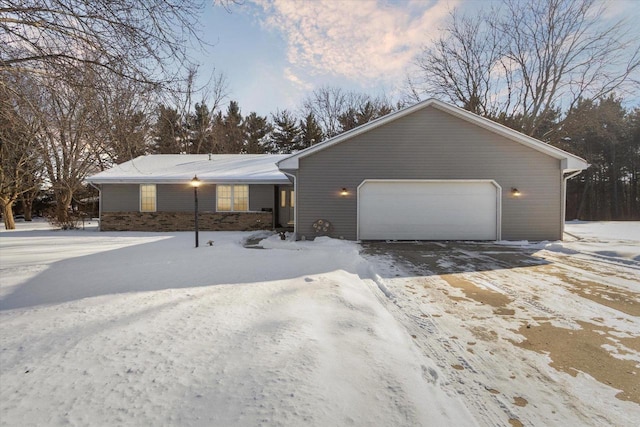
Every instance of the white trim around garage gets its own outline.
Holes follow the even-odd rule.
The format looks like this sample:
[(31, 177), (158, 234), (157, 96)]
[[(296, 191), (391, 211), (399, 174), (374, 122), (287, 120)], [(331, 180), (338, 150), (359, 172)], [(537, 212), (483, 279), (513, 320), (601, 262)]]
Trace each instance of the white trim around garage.
[[(361, 195), (362, 188), (367, 184), (378, 183), (395, 183), (400, 184), (404, 183), (411, 184), (421, 183), (428, 184), (438, 184), (436, 183), (451, 184), (479, 183), (492, 184), (495, 188), (495, 236), (496, 240), (501, 240), (502, 206), (502, 187), (494, 180), (481, 179), (461, 180), (445, 180), (441, 179), (429, 180), (420, 180), (384, 179), (364, 179), (357, 189), (357, 213), (356, 218), (357, 224), (357, 239), (360, 240), (362, 235), (361, 225), (362, 219), (361, 204), (362, 200)], [(473, 240), (472, 238), (467, 240)]]

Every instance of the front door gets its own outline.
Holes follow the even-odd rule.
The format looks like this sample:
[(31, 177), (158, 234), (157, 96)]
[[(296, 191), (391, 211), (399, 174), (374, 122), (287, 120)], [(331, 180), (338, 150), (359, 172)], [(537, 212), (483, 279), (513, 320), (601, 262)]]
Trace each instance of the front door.
[(279, 223), (283, 226), (289, 227), (294, 225), (295, 217), (295, 191), (293, 190), (293, 186), (279, 186)]

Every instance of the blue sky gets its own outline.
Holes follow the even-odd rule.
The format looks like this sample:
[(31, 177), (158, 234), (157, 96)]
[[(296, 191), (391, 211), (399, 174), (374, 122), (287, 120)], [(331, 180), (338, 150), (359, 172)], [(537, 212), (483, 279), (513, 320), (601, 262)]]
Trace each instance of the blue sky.
[[(415, 56), (441, 29), (453, 6), (471, 13), (489, 2), (477, 0), (245, 0), (243, 4), (230, 6), (230, 12), (219, 5), (207, 7), (201, 19), (203, 39), (214, 46), (207, 47), (207, 52), (194, 54), (196, 60), (201, 64), (200, 73), (203, 83), (214, 68), (227, 76), (229, 99), (237, 100), (244, 114), (254, 111), (265, 116), (279, 108), (294, 110), (300, 106), (303, 98), (313, 90), (323, 85), (337, 86), (374, 95), (385, 94), (393, 100), (399, 97), (407, 73)], [(640, 0), (608, 0), (610, 17), (635, 16), (640, 22)]]

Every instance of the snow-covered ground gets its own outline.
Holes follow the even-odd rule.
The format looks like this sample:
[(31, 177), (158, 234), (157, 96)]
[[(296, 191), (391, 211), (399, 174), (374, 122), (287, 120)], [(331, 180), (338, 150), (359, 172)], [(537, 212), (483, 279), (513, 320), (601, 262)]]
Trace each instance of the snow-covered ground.
[(98, 233), (95, 228), (82, 231), (51, 231), (39, 224), (18, 223), (20, 230), (0, 233), (1, 284), (0, 315), (0, 425), (36, 425), (315, 426), (344, 425), (476, 425), (460, 398), (443, 391), (436, 366), (421, 355), (407, 332), (378, 301), (376, 285), (368, 279), (370, 266), (359, 255), (355, 243), (323, 239), (312, 242), (282, 242), (273, 236), (264, 244), (272, 249), (247, 249), (241, 244), (251, 233), (200, 233), (204, 246), (193, 248), (193, 233)]
[(493, 243), (453, 242), (364, 244), (366, 257), (374, 265), (389, 297), (384, 305), (405, 326), (426, 358), (435, 362), (444, 378), (440, 385), (460, 395), (480, 425), (587, 426), (638, 426), (640, 419), (640, 222), (581, 223), (567, 223), (568, 239), (562, 242), (505, 242)]
[(640, 223), (569, 223), (567, 242), (535, 242), (395, 244), (364, 244), (321, 238), (313, 242), (280, 241), (277, 236), (266, 237), (260, 250), (242, 247), (251, 232), (200, 233), (201, 248), (194, 249), (192, 233), (99, 233), (92, 224), (82, 231), (56, 231), (41, 223), (18, 223), (19, 230), (0, 233), (0, 425), (79, 425), (282, 426), (372, 425), (433, 426), (604, 425), (635, 426), (640, 418), (640, 311)]

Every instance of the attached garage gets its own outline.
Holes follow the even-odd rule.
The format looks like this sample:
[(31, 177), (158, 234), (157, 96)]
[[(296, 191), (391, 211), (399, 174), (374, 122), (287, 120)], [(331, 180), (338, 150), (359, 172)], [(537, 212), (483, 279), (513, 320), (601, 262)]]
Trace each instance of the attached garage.
[[(296, 153), (279, 162), (277, 167), (293, 181), (296, 196), (295, 233), (299, 239), (312, 239), (320, 235), (355, 240), (555, 240), (563, 238), (565, 194), (566, 181), (589, 166), (583, 159), (460, 108), (432, 99), (395, 112)], [(313, 225), (320, 221), (331, 226), (320, 229)]]
[(364, 240), (500, 240), (500, 206), (501, 190), (495, 181), (489, 180), (366, 180), (358, 187), (358, 239)]

